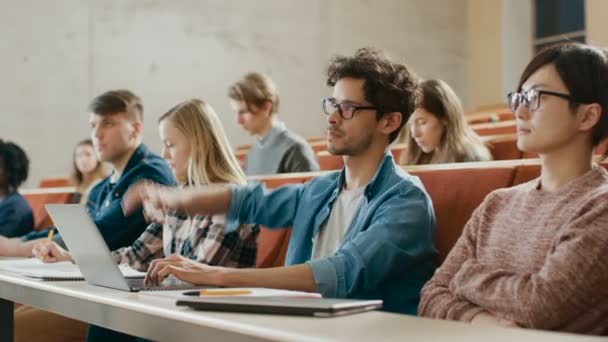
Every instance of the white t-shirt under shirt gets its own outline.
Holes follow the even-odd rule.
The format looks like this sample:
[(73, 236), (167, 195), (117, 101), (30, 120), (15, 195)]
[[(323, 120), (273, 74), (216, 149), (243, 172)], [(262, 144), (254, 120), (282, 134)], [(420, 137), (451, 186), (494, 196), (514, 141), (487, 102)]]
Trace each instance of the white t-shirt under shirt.
[(334, 203), (329, 217), (325, 223), (320, 228), (314, 239), (312, 254), (312, 260), (321, 258), (333, 255), (340, 246), (356, 212), (360, 206), (362, 201), (364, 192), (366, 187), (364, 186), (359, 188), (349, 190), (343, 189), (338, 196)]

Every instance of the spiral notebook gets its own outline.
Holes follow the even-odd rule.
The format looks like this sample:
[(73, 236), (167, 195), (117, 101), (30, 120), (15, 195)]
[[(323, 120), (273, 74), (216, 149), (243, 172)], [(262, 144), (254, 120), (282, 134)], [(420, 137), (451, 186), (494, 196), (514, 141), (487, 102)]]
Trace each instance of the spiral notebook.
[[(36, 258), (28, 258), (24, 259), (0, 260), (0, 270), (46, 281), (54, 281), (85, 280), (77, 265), (70, 262), (45, 263)], [(119, 267), (125, 278), (136, 279), (145, 277), (145, 273), (134, 270), (127, 265), (120, 265)]]

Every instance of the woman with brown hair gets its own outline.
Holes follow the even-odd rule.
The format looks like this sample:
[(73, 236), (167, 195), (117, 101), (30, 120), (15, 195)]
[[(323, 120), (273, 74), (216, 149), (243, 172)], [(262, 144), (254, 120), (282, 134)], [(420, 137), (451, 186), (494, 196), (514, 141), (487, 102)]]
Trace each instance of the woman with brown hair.
[(441, 80), (428, 80), (421, 83), (422, 93), (422, 98), (417, 108), (410, 118), (404, 131), (406, 148), (399, 164), (410, 165), (480, 161), (492, 160), (490, 152), (477, 135), (466, 123), (461, 102), (449, 85)]
[(101, 161), (98, 159), (94, 149), (93, 143), (91, 139), (84, 139), (77, 144), (74, 150), (73, 157), (73, 165), (70, 180), (73, 186), (75, 186), (77, 195), (74, 196), (73, 202), (82, 204), (86, 203), (88, 191), (98, 181), (106, 177), (107, 173)]

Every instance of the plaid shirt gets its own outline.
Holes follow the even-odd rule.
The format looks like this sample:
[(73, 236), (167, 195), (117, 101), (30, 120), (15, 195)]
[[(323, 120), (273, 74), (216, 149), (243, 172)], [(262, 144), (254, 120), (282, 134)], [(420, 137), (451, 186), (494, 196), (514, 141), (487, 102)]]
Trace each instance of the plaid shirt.
[(257, 248), (257, 236), (260, 228), (256, 225), (241, 225), (236, 231), (228, 233), (223, 232), (225, 225), (223, 216), (198, 216), (190, 217), (171, 214), (165, 216), (165, 221), (163, 225), (155, 224), (150, 224), (142, 234), (131, 246), (121, 248), (112, 252), (114, 259), (118, 264), (127, 263), (133, 268), (142, 271), (146, 271), (152, 260), (176, 253), (201, 263), (238, 268), (255, 267)]

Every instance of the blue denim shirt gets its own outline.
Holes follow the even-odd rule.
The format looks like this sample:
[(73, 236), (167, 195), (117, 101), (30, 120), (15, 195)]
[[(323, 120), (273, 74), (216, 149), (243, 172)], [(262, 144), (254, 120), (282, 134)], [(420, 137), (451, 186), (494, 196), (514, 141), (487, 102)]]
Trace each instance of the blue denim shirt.
[(380, 299), (384, 300), (384, 309), (393, 312), (416, 314), (421, 288), (431, 277), (435, 269), (436, 251), (434, 244), (435, 217), (431, 201), (419, 179), (408, 174), (395, 164), (391, 155), (387, 153), (375, 175), (366, 187), (363, 200), (352, 221), (338, 251), (332, 256), (310, 261), (313, 242), (321, 226), (328, 219), (332, 206), (345, 182), (344, 170), (317, 177), (305, 184), (289, 185), (269, 191), (258, 184), (234, 187), (227, 219), (227, 229), (232, 229), (240, 223), (256, 223), (272, 228), (293, 227), (286, 258), (286, 265), (307, 263), (311, 266), (317, 289), (324, 297), (339, 298)]
[[(145, 145), (141, 144), (134, 152), (116, 183), (110, 183), (111, 177), (107, 177), (91, 189), (86, 206), (90, 214), (111, 251), (124, 246), (130, 246), (143, 232), (147, 226), (142, 210), (128, 217), (124, 216), (121, 205), (122, 196), (130, 186), (140, 180), (145, 179), (160, 184), (172, 186), (176, 184), (173, 174), (166, 162), (159, 156), (150, 151)], [(38, 232), (34, 232), (23, 237), (24, 241), (47, 236), (48, 229)], [(65, 246), (60, 234), (56, 234), (53, 240), (61, 245)]]

